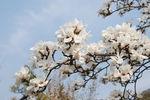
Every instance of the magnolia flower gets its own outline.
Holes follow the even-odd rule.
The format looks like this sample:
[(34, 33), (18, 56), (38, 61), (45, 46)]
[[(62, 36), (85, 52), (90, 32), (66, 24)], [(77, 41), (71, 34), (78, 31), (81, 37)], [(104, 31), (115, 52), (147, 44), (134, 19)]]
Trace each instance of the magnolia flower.
[(121, 81), (124, 82), (129, 80), (133, 73), (133, 70), (129, 64), (125, 65), (124, 65), (119, 68), (120, 74), (121, 75), (120, 78), (121, 76)]
[(36, 92), (41, 88), (42, 88), (48, 84), (48, 81), (45, 81), (45, 79), (41, 77), (37, 77), (39, 78), (35, 78), (31, 80), (30, 81), (29, 85), (26, 89), (26, 93), (29, 94), (33, 94), (31, 93)]
[(85, 50), (81, 51), (83, 50), (81, 50), (74, 53), (74, 58), (82, 64), (84, 64), (86, 59), (85, 58), (86, 54), (87, 54)]
[(16, 84), (19, 85), (23, 82), (29, 81), (28, 80), (30, 76), (29, 75), (29, 68), (27, 67), (22, 67), (20, 70), (15, 73), (16, 80)]
[(108, 16), (111, 12), (112, 11), (110, 7), (110, 6), (112, 2), (111, 0), (106, 0), (108, 1), (104, 2), (103, 7), (99, 10), (99, 14), (100, 14), (104, 17)]
[(117, 68), (113, 68), (111, 69), (113, 77), (117, 78), (121, 76), (121, 74)]
[(107, 47), (107, 52), (111, 52), (110, 49), (113, 48), (114, 50), (119, 48), (119, 44), (121, 47), (122, 48), (127, 45), (131, 45), (131, 47), (133, 47), (137, 44), (134, 44), (140, 42), (142, 34), (139, 32), (137, 32), (135, 27), (131, 27), (130, 24), (131, 23), (124, 23), (121, 25), (116, 25), (116, 27), (109, 27), (105, 30), (102, 31), (103, 41), (104, 43)]
[(66, 24), (61, 27), (60, 28), (56, 33), (59, 44), (61, 48), (61, 49), (66, 50), (75, 50), (73, 49), (77, 47), (75, 46), (80, 46), (78, 45), (83, 44), (86, 39), (88, 35), (88, 32), (86, 32), (85, 25), (83, 25), (83, 23), (76, 19), (75, 20)]
[(130, 59), (136, 60), (141, 62), (142, 61), (145, 59), (148, 59), (148, 57), (141, 54), (143, 51), (139, 52), (141, 51), (138, 52), (134, 50), (131, 50), (132, 56), (131, 55), (132, 58)]
[(129, 23), (124, 23), (121, 25), (116, 25), (116, 27), (108, 27), (106, 30), (102, 31), (103, 40), (102, 41), (105, 47), (105, 49), (106, 53), (111, 54), (116, 54), (117, 52), (117, 56), (111, 56), (110, 65), (113, 66), (118, 66), (123, 64), (127, 64), (127, 62), (131, 62), (134, 61), (139, 62), (134, 64), (136, 64), (143, 63), (141, 62), (145, 59), (148, 59), (149, 53), (150, 55), (150, 49), (149, 51), (150, 45), (150, 40), (145, 35), (140, 32), (136, 30), (136, 27), (131, 27), (131, 24)]
[(129, 80), (133, 73), (134, 69), (133, 70), (129, 64), (125, 65), (123, 65), (118, 68), (111, 68), (111, 74), (109, 74), (109, 77), (112, 77), (108, 79), (112, 79), (109, 81), (113, 80), (111, 81), (116, 80), (119, 78), (120, 78), (122, 82), (125, 82)]
[(31, 58), (38, 61), (38, 60), (47, 59), (49, 59), (47, 58), (52, 56), (50, 55), (52, 55), (54, 51), (58, 49), (57, 43), (49, 42), (41, 42), (43, 41), (40, 42), (35, 46), (30, 49), (31, 50), (33, 50), (35, 52), (32, 58), (32, 55)]
[(31, 80), (30, 81), (31, 86), (32, 85), (36, 85), (38, 87), (43, 87), (47, 85), (48, 81), (45, 81), (45, 79), (41, 77), (37, 77), (39, 78), (35, 78)]
[(118, 52), (116, 56), (111, 56), (111, 62), (110, 66), (115, 66), (119, 65), (123, 63), (122, 54), (121, 56)]
[(58, 48), (57, 43), (51, 42), (52, 41), (45, 42), (41, 41), (34, 46), (35, 47), (30, 48), (30, 50), (37, 51), (41, 51), (43, 53), (47, 52), (45, 51), (47, 47), (48, 48), (49, 48), (50, 51), (53, 51), (57, 49)]
[(38, 62), (37, 61), (36, 66), (37, 66), (41, 67), (43, 70), (44, 71), (48, 71), (56, 65), (52, 62), (48, 60), (42, 60)]
[[(132, 26), (134, 27), (131, 27), (131, 23), (124, 23), (121, 25), (117, 25), (116, 27), (116, 31), (120, 31), (116, 34), (123, 36), (123, 34), (125, 38), (126, 36), (126, 40), (128, 38), (132, 40), (132, 41), (137, 40), (139, 40), (141, 37), (141, 33), (137, 31), (136, 32), (136, 27)], [(122, 38), (123, 38), (123, 37), (122, 36)]]
[(99, 54), (103, 53), (104, 49), (104, 46), (102, 42), (101, 41), (98, 43), (94, 43), (87, 45), (87, 52), (91, 54)]
[[(50, 64), (51, 66), (51, 62), (53, 62), (53, 60), (52, 56), (54, 52), (54, 51), (58, 49), (58, 47), (57, 43), (49, 42), (39, 42), (36, 46), (32, 47), (33, 48), (29, 49), (34, 51), (34, 54), (30, 56), (31, 60), (32, 60), (31, 64), (33, 68), (41, 67), (42, 66), (47, 67), (51, 67)], [(47, 68), (45, 69), (50, 69), (48, 68)]]

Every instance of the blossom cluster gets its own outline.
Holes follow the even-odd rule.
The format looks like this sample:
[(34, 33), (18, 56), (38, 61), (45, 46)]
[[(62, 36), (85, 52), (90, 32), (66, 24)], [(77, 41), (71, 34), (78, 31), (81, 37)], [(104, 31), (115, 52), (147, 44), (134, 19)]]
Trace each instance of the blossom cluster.
[(142, 15), (141, 18), (138, 18), (139, 22), (140, 22), (138, 26), (138, 29), (142, 31), (143, 32), (147, 31), (145, 29), (149, 27), (150, 25), (150, 1), (146, 1), (142, 3), (145, 7), (142, 11)]
[(54, 65), (54, 63), (55, 65), (53, 56), (54, 50), (55, 52), (58, 48), (58, 47), (57, 43), (52, 42), (48, 41), (50, 42), (41, 42), (43, 41), (40, 42), (35, 46), (30, 49), (30, 50), (34, 51), (34, 54), (30, 56), (31, 60), (31, 65), (33, 68), (37, 68), (41, 67), (43, 70), (47, 71), (51, 69)]
[[(143, 13), (147, 13), (147, 12), (149, 8), (149, 6), (148, 8), (150, 2), (147, 0), (106, 0), (103, 5), (103, 7), (99, 10), (99, 14), (104, 16), (104, 17), (108, 16), (113, 13), (119, 11), (119, 13), (121, 16), (125, 14), (125, 13), (130, 11), (134, 9), (135, 9), (139, 10), (144, 9)], [(116, 9), (111, 9), (114, 8), (113, 5), (115, 5)]]
[(56, 33), (57, 39), (58, 39), (58, 43), (52, 42), (51, 41), (45, 42), (42, 41), (38, 43), (33, 47), (29, 50), (31, 50), (35, 52), (30, 56), (31, 62), (32, 63), (28, 66), (22, 67), (19, 71), (15, 73), (16, 81), (16, 86), (15, 86), (17, 90), (15, 90), (16, 92), (21, 90), (22, 91), (24, 92), (24, 97), (25, 97), (30, 100), (32, 99), (36, 99), (36, 94), (41, 91), (43, 91), (48, 84), (48, 76), (43, 76), (45, 77), (35, 75), (36, 69), (39, 69), (48, 74), (48, 72), (52, 70), (52, 69), (61, 65), (59, 64), (63, 64), (60, 66), (63, 66), (65, 67), (61, 70), (64, 75), (69, 68), (67, 65), (65, 66), (67, 63), (63, 62), (65, 58), (66, 57), (62, 58), (62, 61), (55, 61), (55, 52), (58, 51), (62, 51), (66, 56), (72, 54), (79, 62), (80, 60), (81, 53), (80, 51), (81, 47), (83, 47), (85, 41), (89, 33), (87, 31), (86, 33), (85, 25), (83, 25), (83, 23), (76, 19), (75, 20), (69, 23), (68, 23), (61, 27), (60, 28)]
[(120, 81), (125, 82), (129, 80), (138, 66), (142, 63), (143, 60), (148, 59), (149, 59), (150, 53), (149, 46), (150, 48), (150, 41), (145, 35), (140, 32), (137, 32), (135, 27), (131, 27), (131, 24), (127, 23), (123, 23), (122, 25), (116, 25), (116, 27), (108, 27), (106, 30), (102, 31), (103, 40), (103, 44), (105, 45), (106, 52), (110, 54), (115, 54), (115, 56), (112, 56), (110, 62), (109, 60), (110, 66), (110, 73), (106, 76), (103, 78), (107, 81)]
[(57, 39), (58, 39), (58, 43), (61, 49), (65, 52), (69, 53), (69, 52), (71, 53), (79, 49), (84, 43), (89, 34), (86, 30), (86, 26), (84, 25), (83, 24), (83, 23), (76, 19), (75, 20), (71, 22), (66, 24), (61, 27), (60, 28), (56, 33)]
[(137, 18), (139, 22), (137, 26), (138, 26), (137, 29), (138, 30), (140, 30), (143, 34), (150, 25), (150, 1), (148, 0), (106, 0), (103, 5), (103, 7), (99, 10), (99, 14), (103, 16), (104, 17), (110, 16), (112, 14), (116, 12), (119, 12), (119, 15), (122, 16), (126, 13), (131, 11), (133, 10), (137, 10), (141, 13), (141, 17)]
[[(98, 74), (104, 70), (107, 70), (105, 75), (103, 77), (103, 83), (110, 82), (114, 82), (124, 84), (132, 80), (132, 76), (134, 76), (136, 71), (140, 68), (144, 60), (150, 60), (150, 40), (147, 36), (136, 30), (136, 27), (134, 27), (129, 23), (124, 23), (121, 25), (116, 25), (116, 27), (109, 27), (105, 30), (102, 31), (102, 40), (97, 43), (86, 44), (85, 40), (89, 35), (84, 24), (76, 19), (75, 20), (64, 25), (56, 32), (56, 37), (57, 35), (58, 42), (40, 42), (30, 49), (35, 52), (30, 56), (31, 60), (31, 65), (22, 67), (21, 70), (15, 73), (16, 79), (16, 83), (17, 91), (23, 91), (23, 96), (28, 100), (34, 100), (39, 92), (43, 92), (46, 88), (50, 80), (50, 76), (54, 70), (61, 69), (57, 72), (65, 76), (69, 76), (76, 73), (81, 76), (82, 80), (73, 82), (74, 86), (73, 87), (75, 90), (85, 86), (91, 79), (97, 79)], [(58, 51), (62, 53), (62, 58), (58, 61), (56, 61), (55, 56), (55, 52), (59, 52)], [(38, 68), (42, 72), (44, 72), (43, 76), (37, 76), (36, 72)], [(107, 99), (110, 100), (121, 100), (119, 99)], [(120, 93), (117, 92), (117, 95), (120, 95)], [(53, 73), (54, 75), (57, 73)]]

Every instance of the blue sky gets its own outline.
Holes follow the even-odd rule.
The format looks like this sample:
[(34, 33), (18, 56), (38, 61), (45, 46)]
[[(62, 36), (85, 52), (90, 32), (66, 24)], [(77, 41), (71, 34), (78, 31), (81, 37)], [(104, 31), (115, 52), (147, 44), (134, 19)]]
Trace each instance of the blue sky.
[[(9, 92), (9, 88), (14, 82), (13, 74), (18, 70), (25, 64), (29, 63), (28, 55), (29, 56), (32, 52), (28, 50), (37, 42), (41, 40), (46, 41), (56, 41), (55, 34), (54, 34), (57, 29), (62, 25), (67, 22), (77, 18), (83, 21), (87, 26), (92, 35), (88, 42), (97, 42), (100, 38), (100, 32), (104, 29), (109, 26), (113, 26), (117, 24), (120, 24), (126, 20), (135, 21), (135, 17), (139, 16), (135, 12), (128, 14), (124, 17), (120, 18), (119, 16), (115, 14), (112, 16), (105, 19), (101, 17), (97, 16), (97, 12), (100, 7), (102, 6), (102, 1), (104, 0), (0, 0), (0, 51), (1, 49), (0, 56), (0, 100), (9, 100), (9, 98), (15, 96), (15, 94)], [(144, 85), (138, 87), (140, 91), (141, 90), (148, 88), (150, 81), (146, 76), (150, 75), (149, 73), (146, 73), (145, 77), (139, 83)]]

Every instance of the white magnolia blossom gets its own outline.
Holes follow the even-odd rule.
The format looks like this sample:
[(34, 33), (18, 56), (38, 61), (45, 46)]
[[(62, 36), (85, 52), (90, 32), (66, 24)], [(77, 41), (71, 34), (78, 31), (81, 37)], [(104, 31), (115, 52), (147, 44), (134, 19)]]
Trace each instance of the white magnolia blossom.
[(58, 47), (57, 43), (49, 42), (39, 42), (36, 46), (32, 47), (33, 48), (29, 49), (34, 51), (34, 54), (30, 56), (30, 57), (32, 61), (32, 67), (36, 67), (34, 68), (39, 67), (43, 67), (43, 69), (47, 69), (47, 70), (51, 68), (53, 64), (51, 63), (53, 63), (53, 59), (52, 56), (54, 52), (54, 51), (58, 49)]
[(128, 81), (132, 75), (134, 70), (135, 69), (131, 69), (133, 68), (128, 64), (126, 65), (120, 66), (119, 70), (122, 83), (123, 82)]
[(132, 55), (131, 58), (132, 60), (136, 60), (141, 62), (142, 61), (144, 60), (142, 59), (148, 59), (148, 57), (143, 55), (142, 54), (143, 51), (137, 50), (131, 50)]
[(55, 65), (55, 63), (48, 60), (42, 60), (38, 62), (37, 61), (36, 66), (37, 66), (41, 67), (43, 70), (44, 71), (48, 71), (54, 67)]
[(77, 61), (78, 61), (82, 64), (84, 64), (86, 59), (85, 56), (86, 58), (87, 51), (85, 50), (80, 50), (76, 52), (73, 54), (73, 55), (76, 60)]
[(122, 55), (118, 55), (120, 54), (118, 52), (116, 56), (111, 56), (111, 59), (110, 66), (116, 66), (117, 65), (118, 66), (122, 64), (123, 64), (123, 62)]
[(111, 10), (110, 6), (112, 2), (112, 0), (106, 0), (108, 1), (104, 2), (103, 6), (100, 10), (99, 13), (102, 14), (103, 18), (104, 17), (108, 15), (112, 12), (112, 8)]
[(22, 67), (20, 70), (15, 73), (16, 80), (16, 84), (19, 85), (23, 82), (28, 81), (30, 76), (29, 75), (29, 68), (27, 67)]
[(47, 42), (44, 42), (42, 41), (38, 43), (33, 47), (29, 49), (32, 50), (36, 52), (37, 52), (41, 51), (42, 53), (47, 54), (48, 52), (46, 50), (47, 46), (50, 52), (52, 52), (58, 48), (57, 43), (49, 41)]
[(110, 81), (110, 82), (113, 81), (120, 81), (117, 79), (121, 79), (119, 80), (123, 83), (129, 80), (130, 80), (131, 77), (135, 69), (134, 67), (132, 68), (128, 63), (127, 65), (123, 65), (118, 68), (114, 67), (110, 67), (110, 72), (107, 76), (103, 77), (103, 78), (105, 82), (106, 83)]
[[(123, 56), (127, 56), (127, 53), (124, 48), (129, 48), (128, 53), (132, 53), (130, 61), (131, 60), (135, 60), (136, 58), (136, 60), (141, 62), (142, 60), (147, 59), (149, 58), (145, 56), (145, 51), (149, 51), (147, 52), (148, 54), (150, 53), (148, 48), (150, 47), (148, 47), (150, 44), (148, 37), (147, 40), (142, 38), (146, 38), (146, 36), (142, 34), (141, 33), (141, 32), (136, 31), (136, 28), (134, 27), (130, 27), (132, 26), (128, 23), (124, 23), (121, 25), (116, 25), (116, 27), (110, 27), (105, 30), (102, 31), (103, 41), (103, 42), (105, 45), (107, 53), (113, 54), (117, 54), (117, 56), (119, 52), (123, 58)], [(111, 57), (113, 61), (112, 63), (121, 63), (122, 61), (122, 57), (121, 59), (118, 55), (117, 57)], [(145, 47), (146, 49), (143, 48)]]
[(48, 84), (48, 81), (44, 81), (46, 80), (42, 77), (38, 77), (38, 78), (31, 79), (29, 83), (29, 85), (26, 89), (26, 94), (31, 94), (38, 91), (41, 87), (42, 88)]
[(83, 26), (83, 23), (76, 19), (75, 20), (64, 25), (60, 27), (60, 28), (56, 33), (59, 44), (61, 48), (62, 49), (66, 51), (74, 51), (75, 48), (79, 47), (79, 45), (82, 45), (85, 41), (89, 33), (86, 31), (86, 28), (84, 24)]
[(120, 44), (122, 48), (123, 47), (129, 44), (135, 45), (140, 41), (141, 37), (142, 34), (139, 32), (137, 32), (135, 27), (131, 27), (131, 24), (129, 23), (124, 23), (121, 25), (116, 25), (115, 29), (114, 27), (109, 27), (105, 30), (102, 31), (103, 41), (105, 43), (107, 44), (105, 45), (109, 45), (111, 42), (114, 47), (119, 45), (116, 44), (122, 43)]
[(100, 54), (104, 53), (104, 46), (101, 40), (99, 43), (94, 43), (87, 45), (87, 52), (91, 54)]

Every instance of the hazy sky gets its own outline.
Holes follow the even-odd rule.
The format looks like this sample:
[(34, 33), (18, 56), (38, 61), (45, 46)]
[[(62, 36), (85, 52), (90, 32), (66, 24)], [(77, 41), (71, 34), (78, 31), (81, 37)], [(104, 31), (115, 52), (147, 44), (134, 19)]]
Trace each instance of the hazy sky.
[[(92, 35), (88, 42), (97, 42), (100, 38), (100, 32), (104, 29), (109, 26), (113, 26), (117, 24), (121, 24), (123, 22), (127, 20), (134, 21), (136, 16), (138, 16), (139, 15), (135, 12), (128, 14), (124, 17), (121, 18), (115, 14), (115, 15), (112, 16), (105, 19), (99, 16), (97, 16), (97, 12), (100, 7), (102, 6), (102, 1), (104, 0), (0, 0), (0, 56), (0, 100), (9, 100), (9, 98), (15, 96), (13, 93), (10, 93), (9, 89), (12, 84), (14, 84), (14, 79), (13, 74), (18, 70), (25, 64), (28, 64), (29, 61), (28, 56), (32, 53), (29, 50), (35, 43), (41, 40), (46, 41), (56, 41), (54, 32), (59, 28), (60, 24), (61, 25), (76, 18), (77, 18), (83, 21), (87, 26)], [(141, 90), (148, 88), (150, 81), (147, 77), (144, 77), (140, 83), (144, 85), (138, 87), (140, 91)], [(148, 75), (150, 75), (150, 74), (146, 73)]]

